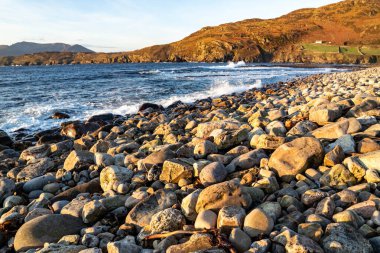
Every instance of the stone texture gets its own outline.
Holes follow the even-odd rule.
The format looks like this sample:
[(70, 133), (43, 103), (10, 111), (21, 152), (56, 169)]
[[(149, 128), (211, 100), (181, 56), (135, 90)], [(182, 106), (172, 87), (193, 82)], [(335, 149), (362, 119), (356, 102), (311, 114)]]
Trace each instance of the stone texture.
[(245, 218), (243, 227), (245, 232), (250, 236), (252, 237), (256, 237), (260, 235), (267, 235), (272, 231), (274, 224), (274, 222), (272, 218), (260, 208), (255, 208), (257, 209), (253, 209), (250, 213), (249, 212)]

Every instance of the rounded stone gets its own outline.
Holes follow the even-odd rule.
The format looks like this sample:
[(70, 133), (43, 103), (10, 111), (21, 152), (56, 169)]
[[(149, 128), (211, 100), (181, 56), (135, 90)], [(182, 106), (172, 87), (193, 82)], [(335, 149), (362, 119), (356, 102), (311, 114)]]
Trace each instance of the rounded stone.
[(221, 182), (226, 178), (227, 174), (228, 174), (226, 169), (222, 163), (218, 162), (214, 162), (210, 164), (209, 164), (203, 168), (199, 175), (199, 178), (202, 184), (206, 186)]
[(115, 184), (119, 185), (120, 184), (127, 183), (131, 179), (133, 175), (133, 171), (129, 170), (128, 168), (117, 166), (108, 166), (101, 171), (100, 176), (100, 183), (101, 187), (105, 192), (113, 189)]
[(263, 234), (267, 235), (272, 231), (274, 224), (274, 222), (272, 218), (260, 208), (255, 208), (257, 209), (252, 210), (246, 217), (244, 221), (244, 230), (248, 235), (252, 237), (256, 237)]
[(25, 251), (32, 248), (39, 248), (43, 247), (44, 243), (49, 242), (56, 242), (64, 236), (72, 234), (78, 234), (84, 226), (81, 219), (69, 215), (51, 214), (38, 217), (22, 225), (16, 233), (14, 243), (14, 247), (16, 251)]
[(194, 225), (196, 229), (211, 229), (216, 227), (217, 217), (217, 216), (213, 211), (209, 210), (204, 210), (199, 213), (195, 221), (195, 223)]

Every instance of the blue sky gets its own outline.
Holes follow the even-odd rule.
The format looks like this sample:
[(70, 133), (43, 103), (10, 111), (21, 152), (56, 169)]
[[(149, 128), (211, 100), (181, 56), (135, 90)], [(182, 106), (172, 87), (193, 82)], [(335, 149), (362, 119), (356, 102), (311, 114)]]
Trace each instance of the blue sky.
[(0, 44), (10, 44), (21, 41), (30, 41), (42, 43), (61, 42), (72, 44), (81, 44), (94, 50), (107, 52), (132, 50), (155, 44), (162, 44), (178, 40), (205, 26), (210, 26), (252, 18), (272, 18), (282, 15), (299, 8), (316, 7), (336, 2), (336, 0), (205, 0), (0, 0)]

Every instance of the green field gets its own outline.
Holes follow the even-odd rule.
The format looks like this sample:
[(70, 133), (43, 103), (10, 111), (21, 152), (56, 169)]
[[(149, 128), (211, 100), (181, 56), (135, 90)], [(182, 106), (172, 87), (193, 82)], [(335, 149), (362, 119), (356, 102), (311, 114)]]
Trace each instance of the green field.
[(364, 46), (361, 48), (361, 52), (365, 54), (366, 55), (380, 55), (380, 48), (374, 47), (368, 47)]
[(339, 53), (339, 46), (332, 45), (328, 45), (320, 44), (308, 43), (310, 44), (303, 44), (302, 46), (304, 50), (309, 51), (324, 53)]
[(338, 53), (350, 55), (380, 55), (380, 47), (358, 46), (343, 46), (335, 45), (323, 44), (309, 43), (307, 44), (302, 44), (302, 49), (308, 52), (321, 53)]

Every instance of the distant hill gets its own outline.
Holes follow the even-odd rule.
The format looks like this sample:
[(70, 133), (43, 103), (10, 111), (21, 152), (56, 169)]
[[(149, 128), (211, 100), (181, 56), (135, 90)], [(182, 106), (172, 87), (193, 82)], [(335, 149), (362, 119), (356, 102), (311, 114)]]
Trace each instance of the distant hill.
[(0, 45), (0, 56), (18, 56), (26, 54), (30, 54), (46, 52), (93, 52), (93, 51), (84, 47), (80, 45), (72, 45), (61, 43), (50, 43), (44, 44), (29, 42), (20, 42), (9, 46), (5, 45)]
[(222, 62), (230, 61), (263, 62), (335, 63), (380, 63), (380, 0), (347, 0), (317, 8), (300, 9), (274, 19), (251, 19), (204, 28), (179, 41), (168, 44), (153, 46), (129, 52), (111, 53), (47, 53), (0, 58), (0, 65), (70, 64), (112, 63), (141, 62)]

